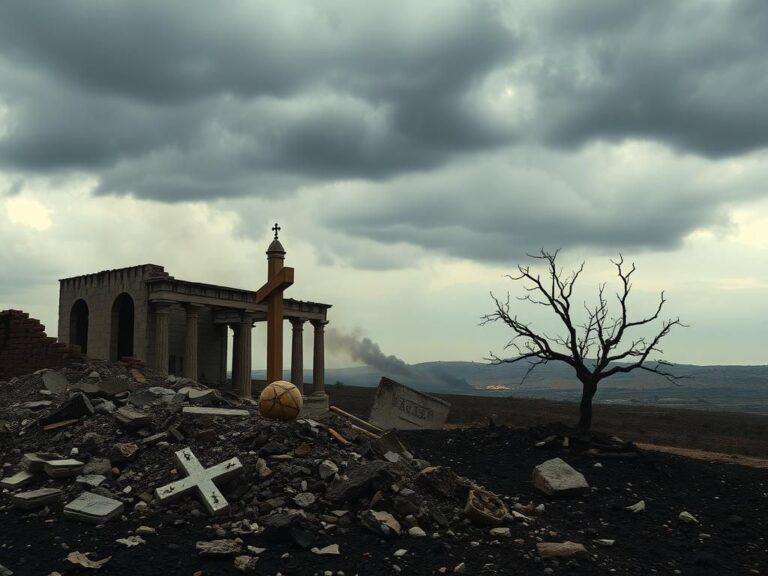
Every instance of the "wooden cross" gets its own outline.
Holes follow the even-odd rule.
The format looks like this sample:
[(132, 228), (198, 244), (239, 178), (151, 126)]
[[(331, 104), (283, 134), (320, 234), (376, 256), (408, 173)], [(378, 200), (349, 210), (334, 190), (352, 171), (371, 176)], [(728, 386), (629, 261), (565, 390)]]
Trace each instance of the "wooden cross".
[(207, 469), (202, 466), (189, 447), (188, 447), (174, 453), (174, 458), (177, 470), (186, 477), (155, 490), (155, 497), (161, 502), (172, 501), (195, 489), (210, 515), (214, 516), (226, 513), (229, 508), (229, 504), (216, 486), (215, 482), (222, 483), (243, 472), (243, 467), (238, 458), (234, 458)]
[(267, 384), (283, 379), (283, 292), (294, 283), (294, 268), (283, 266), (285, 252), (277, 239), (277, 234), (280, 228), (276, 223), (272, 229), (275, 233), (275, 239), (267, 252), (268, 256), (268, 280), (256, 293), (256, 303), (267, 302)]

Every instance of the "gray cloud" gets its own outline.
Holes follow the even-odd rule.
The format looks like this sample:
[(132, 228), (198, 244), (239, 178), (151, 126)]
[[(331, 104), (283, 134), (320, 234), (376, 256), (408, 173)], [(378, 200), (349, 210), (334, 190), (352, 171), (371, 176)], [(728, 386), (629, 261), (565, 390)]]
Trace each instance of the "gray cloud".
[[(723, 207), (762, 194), (759, 183), (717, 171), (718, 163), (738, 158), (754, 166), (768, 143), (768, 35), (768, 11), (759, 0), (705, 2), (680, 0), (555, 2), (425, 1), (403, 5), (336, 0), (313, 6), (302, 2), (233, 1), (214, 8), (201, 0), (170, 3), (67, 0), (50, 4), (43, 13), (33, 3), (0, 4), (0, 167), (22, 180), (25, 174), (61, 175), (72, 171), (97, 178), (96, 195), (134, 195), (166, 201), (264, 197), (275, 200), (306, 190), (331, 194), (316, 206), (314, 217), (330, 227), (328, 244), (339, 259), (356, 266), (385, 270), (403, 260), (387, 248), (496, 261), (542, 246), (661, 249), (678, 247), (687, 233), (701, 227), (728, 227)], [(631, 140), (651, 142), (643, 163), (615, 169), (610, 145)], [(334, 196), (332, 190), (342, 183), (354, 193)]]
[(257, 193), (280, 180), (282, 193), (309, 179), (384, 178), (400, 172), (436, 167), (455, 154), (491, 148), (508, 138), (508, 131), (487, 113), (474, 91), (476, 84), (512, 55), (516, 40), (493, 9), (481, 3), (459, 2), (406, 9), (334, 2), (315, 8), (299, 3), (238, 2), (211, 11), (209, 3), (185, 2), (181, 5), (105, 2), (98, 5), (76, 1), (57, 3), (42, 17), (37, 9), (21, 4), (0, 7), (0, 101), (8, 107), (13, 129), (0, 142), (0, 162), (7, 167), (28, 170), (90, 169), (102, 178), (99, 193), (126, 193), (168, 200), (200, 197), (207, 188), (209, 198)]
[[(434, 173), (405, 176), (386, 183), (361, 183), (355, 189), (356, 202), (349, 204), (350, 192), (337, 202), (324, 202), (324, 218), (329, 228), (391, 246), (399, 253), (403, 244), (422, 248), (428, 252), (488, 262), (510, 262), (540, 248), (583, 247), (614, 254), (620, 250), (667, 250), (679, 247), (684, 237), (698, 228), (727, 231), (731, 225), (724, 206), (761, 197), (765, 170), (747, 170), (726, 176), (727, 168), (693, 156), (683, 160), (657, 146), (640, 146), (624, 152), (624, 160), (619, 153), (607, 153), (600, 147), (576, 155), (543, 151), (505, 154), (506, 162), (497, 158), (483, 158)], [(391, 261), (393, 269), (414, 264), (413, 257)], [(759, 167), (763, 155), (751, 160)], [(353, 250), (340, 250), (340, 254), (357, 253)]]
[(585, 3), (543, 3), (535, 18), (537, 34), (515, 76), (517, 81), (531, 85), (536, 92), (542, 140), (553, 146), (574, 146), (598, 139), (621, 140), (630, 136), (662, 141), (678, 149), (716, 158), (731, 156), (764, 148), (768, 143), (768, 86), (762, 79), (768, 76), (768, 8), (759, 0), (715, 2), (634, 2), (630, 0), (611, 2), (593, 0)]

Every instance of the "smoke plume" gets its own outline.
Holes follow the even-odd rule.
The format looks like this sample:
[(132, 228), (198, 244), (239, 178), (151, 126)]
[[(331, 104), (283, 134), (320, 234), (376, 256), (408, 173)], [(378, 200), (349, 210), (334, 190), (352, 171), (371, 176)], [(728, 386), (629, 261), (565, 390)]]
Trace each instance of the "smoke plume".
[(329, 347), (343, 352), (349, 355), (353, 360), (361, 362), (386, 374), (399, 374), (405, 376), (412, 376), (413, 372), (411, 367), (402, 360), (393, 355), (385, 355), (377, 344), (368, 338), (363, 336), (358, 329), (350, 333), (344, 333), (332, 328), (326, 332), (327, 343)]

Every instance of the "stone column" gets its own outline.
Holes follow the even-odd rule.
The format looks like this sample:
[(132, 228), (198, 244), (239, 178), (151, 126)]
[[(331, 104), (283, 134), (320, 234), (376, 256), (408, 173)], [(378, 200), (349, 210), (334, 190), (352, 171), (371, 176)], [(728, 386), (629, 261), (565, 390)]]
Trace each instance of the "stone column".
[(300, 392), (304, 393), (303, 382), (303, 325), (306, 320), (299, 318), (290, 318), (292, 329), (292, 345), (291, 368), (291, 382), (298, 388)]
[(235, 350), (238, 356), (237, 367), (237, 371), (232, 373), (234, 374), (233, 382), (236, 393), (242, 397), (251, 398), (252, 394), (251, 369), (252, 369), (251, 352), (253, 318), (249, 315), (244, 315), (238, 325), (238, 335)]
[(169, 313), (172, 302), (166, 301), (153, 301), (152, 304), (154, 308), (156, 327), (155, 326), (154, 368), (164, 374), (168, 374), (169, 349), (169, 345), (168, 341), (169, 337), (168, 324)]
[(230, 388), (227, 382), (227, 359), (229, 331), (228, 325), (224, 324), (218, 326), (219, 336), (220, 342), (219, 346), (220, 360), (219, 380), (221, 389), (226, 389)]
[(324, 327), (328, 322), (324, 320), (312, 320), (311, 322), (314, 328), (314, 344), (313, 367), (313, 395), (325, 395), (324, 378)]
[(184, 377), (197, 381), (198, 379), (198, 326), (199, 310), (202, 306), (195, 304), (186, 304), (186, 323), (185, 346), (184, 369)]
[(240, 350), (239, 347), (239, 339), (240, 333), (239, 324), (230, 324), (229, 326), (232, 330), (233, 335), (232, 338), (233, 342), (232, 355), (232, 361), (231, 380), (229, 388), (236, 393), (239, 393), (236, 382), (237, 382), (238, 366)]

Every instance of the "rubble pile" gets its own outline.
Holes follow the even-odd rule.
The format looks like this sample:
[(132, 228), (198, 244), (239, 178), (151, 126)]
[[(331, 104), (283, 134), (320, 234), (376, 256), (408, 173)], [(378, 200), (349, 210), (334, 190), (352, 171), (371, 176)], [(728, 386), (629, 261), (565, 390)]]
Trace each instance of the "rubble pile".
[(362, 530), (384, 538), (421, 538), (471, 524), (495, 527), (514, 520), (500, 498), (444, 466), (433, 466), (411, 454), (394, 433), (373, 434), (356, 419), (335, 414), (325, 423), (302, 419), (287, 423), (263, 419), (253, 401), (240, 399), (185, 379), (98, 360), (61, 370), (45, 370), (0, 384), (4, 405), (5, 432), (0, 438), (3, 495), (0, 510), (10, 507), (49, 526), (66, 519), (95, 524), (132, 519), (148, 527), (184, 517), (217, 516), (217, 540), (196, 542), (200, 556), (243, 555), (245, 535), (290, 542), (323, 555), (338, 553), (327, 546), (314, 550), (318, 537)]
[(425, 431), (385, 431), (334, 406), (323, 423), (303, 418), (290, 422), (268, 420), (259, 415), (257, 404), (179, 377), (161, 375), (138, 364), (87, 361), (67, 368), (41, 371), (0, 383), (0, 574), (185, 574), (212, 576), (237, 573), (342, 575), (553, 574), (766, 573), (766, 485), (764, 471), (640, 452), (618, 438), (596, 434), (587, 442), (556, 425), (526, 430), (502, 427)]

